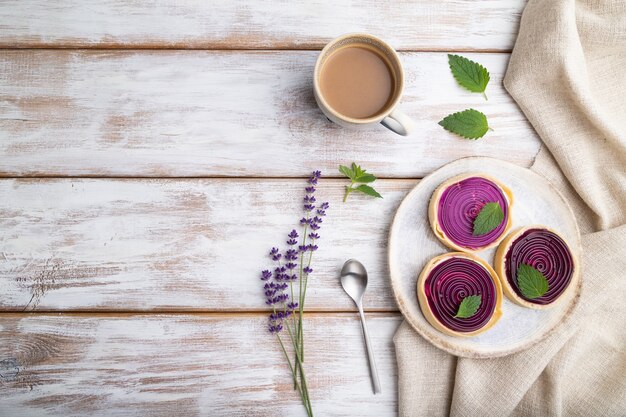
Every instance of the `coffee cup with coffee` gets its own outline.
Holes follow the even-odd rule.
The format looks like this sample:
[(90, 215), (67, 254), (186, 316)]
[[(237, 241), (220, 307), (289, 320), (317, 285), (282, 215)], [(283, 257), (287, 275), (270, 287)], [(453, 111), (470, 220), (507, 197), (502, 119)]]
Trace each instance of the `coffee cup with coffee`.
[(314, 71), (314, 94), (319, 107), (330, 120), (342, 126), (352, 128), (360, 128), (380, 123), (397, 134), (405, 136), (410, 133), (414, 122), (397, 108), (404, 88), (404, 72), (398, 55), (395, 50), (379, 38), (366, 34), (348, 34), (336, 38), (325, 46), (317, 60)]

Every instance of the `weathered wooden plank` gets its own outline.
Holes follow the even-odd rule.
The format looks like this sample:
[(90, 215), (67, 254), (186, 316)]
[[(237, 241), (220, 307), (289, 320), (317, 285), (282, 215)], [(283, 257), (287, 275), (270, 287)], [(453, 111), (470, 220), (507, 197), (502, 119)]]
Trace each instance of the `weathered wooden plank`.
[[(408, 138), (400, 137), (379, 126), (357, 132), (339, 128), (326, 120), (313, 99), (311, 78), (317, 52), (257, 52), (155, 51), (127, 52), (13, 51), (0, 54), (0, 175), (119, 176), (305, 176), (314, 168), (335, 172), (338, 163), (357, 161), (384, 177), (422, 177), (439, 166), (463, 156), (477, 155), (498, 157), (523, 165), (529, 165), (539, 148), (539, 140), (531, 127), (500, 83), (508, 61), (508, 54), (467, 54), (488, 67), (493, 77), (487, 91), (489, 101), (459, 88), (448, 70), (446, 53), (409, 53), (401, 55), (407, 71), (407, 87), (402, 107), (416, 122), (416, 133)], [(485, 112), (494, 131), (479, 141), (464, 140), (445, 131), (436, 123), (448, 113), (473, 107)]]
[(38, 0), (10, 0), (0, 2), (0, 48), (30, 47), (185, 48), (234, 48), (238, 49), (271, 48), (319, 48), (330, 39), (346, 32), (364, 31), (379, 35), (400, 49), (455, 50), (510, 50), (516, 37), (519, 18), (525, 4), (525, 0), (445, 1), (413, 0), (393, 3), (368, 0), (357, 2), (340, 2), (329, 0), (254, 2), (239, 0), (178, 2), (98, 1), (69, 0), (61, 3)]
[[(291, 382), (290, 374), (277, 342), (265, 329), (265, 318), (260, 315), (229, 316), (197, 315), (159, 316), (0, 315), (0, 414), (13, 417), (54, 416), (206, 415), (215, 416), (299, 416), (305, 414)], [(356, 315), (348, 314), (307, 315), (305, 331), (307, 377), (316, 416), (372, 416), (395, 415), (397, 405), (395, 356), (393, 352), (392, 336), (400, 322), (399, 315), (369, 314), (368, 321), (382, 386), (382, 394), (373, 396), (360, 326)]]
[[(152, 310), (253, 311), (266, 309), (259, 278), (261, 270), (275, 266), (267, 255), (272, 246), (285, 247), (286, 234), (299, 224), (306, 180), (161, 179), (157, 180), (68, 179), (3, 179), (0, 185), (0, 310), (34, 310), (133, 311)], [(375, 199), (353, 194), (347, 203), (341, 203), (345, 181), (322, 179), (318, 191), (318, 201), (329, 201), (331, 206), (320, 233), (319, 249), (315, 255), (307, 302), (307, 309), (329, 311), (354, 311), (354, 306), (339, 285), (338, 274), (344, 261), (353, 257), (361, 260), (369, 270), (370, 282), (364, 305), (371, 310), (396, 310), (388, 279), (386, 245), (389, 224), (400, 201), (416, 181), (406, 180), (379, 180), (375, 184), (385, 199)]]

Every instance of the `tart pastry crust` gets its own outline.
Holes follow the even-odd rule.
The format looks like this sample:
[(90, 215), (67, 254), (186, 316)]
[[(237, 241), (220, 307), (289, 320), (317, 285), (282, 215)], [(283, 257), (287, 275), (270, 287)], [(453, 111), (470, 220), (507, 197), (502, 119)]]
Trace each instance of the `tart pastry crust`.
[[(513, 205), (513, 195), (511, 190), (506, 186), (492, 177), (481, 173), (472, 173), (468, 174), (464, 174), (453, 177), (440, 184), (433, 194), (430, 200), (428, 214), (431, 227), (434, 233), (440, 241), (448, 247), (455, 250), (469, 253), (481, 251), (498, 245), (510, 230), (512, 222), (511, 210)], [(459, 245), (451, 240), (442, 229), (440, 225), (438, 211), (440, 199), (445, 190), (451, 186), (459, 182), (472, 177), (476, 177), (483, 178), (494, 183), (502, 192), (507, 202), (508, 208), (508, 216), (506, 224), (500, 236), (492, 242), (485, 246), (475, 248), (475, 249)]]
[[(579, 275), (579, 263), (575, 255), (572, 251), (566, 239), (554, 230), (542, 225), (532, 225), (519, 228), (510, 233), (500, 244), (494, 256), (494, 268), (502, 285), (504, 294), (512, 301), (521, 306), (537, 310), (541, 310), (550, 308), (564, 298), (564, 295), (576, 288)], [(508, 280), (506, 272), (506, 256), (514, 242), (522, 235), (526, 232), (534, 229), (539, 229), (548, 231), (560, 237), (566, 245), (572, 258), (573, 266), (573, 271), (571, 279), (566, 289), (553, 302), (546, 304), (540, 304), (531, 302), (520, 297), (512, 287)]]
[[(493, 326), (502, 317), (502, 287), (499, 279), (496, 273), (490, 265), (482, 259), (470, 253), (458, 252), (452, 252), (437, 256), (429, 261), (420, 273), (417, 283), (417, 294), (421, 311), (429, 323), (435, 328), (441, 332), (450, 336), (471, 337), (483, 333)], [(480, 329), (470, 332), (461, 332), (453, 330), (441, 323), (435, 316), (431, 310), (425, 291), (425, 283), (431, 271), (440, 263), (451, 258), (464, 258), (477, 263), (487, 271), (493, 282), (495, 287), (495, 308), (489, 320)]]

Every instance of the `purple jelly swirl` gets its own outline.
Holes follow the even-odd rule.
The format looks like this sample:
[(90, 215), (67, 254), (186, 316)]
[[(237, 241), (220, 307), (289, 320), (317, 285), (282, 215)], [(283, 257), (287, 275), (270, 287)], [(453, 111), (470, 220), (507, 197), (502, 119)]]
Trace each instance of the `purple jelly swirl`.
[[(508, 283), (519, 297), (529, 302), (541, 305), (549, 304), (556, 300), (568, 287), (574, 274), (574, 262), (573, 257), (567, 245), (561, 237), (549, 230), (536, 228), (525, 231), (511, 244), (505, 256), (505, 270)], [(548, 281), (549, 289), (543, 296), (533, 299), (529, 299), (522, 294), (517, 281), (517, 270), (521, 264), (528, 264), (542, 273)]]
[[(472, 332), (480, 329), (486, 325), (493, 315), (497, 303), (496, 287), (490, 274), (484, 267), (477, 262), (463, 257), (452, 257), (442, 261), (433, 268), (424, 282), (424, 291), (431, 312), (440, 323), (451, 330), (459, 332)], [(481, 295), (481, 303), (475, 314), (468, 318), (455, 318), (463, 298), (473, 295)]]
[[(440, 196), (438, 210), (438, 219), (439, 227), (448, 239), (459, 246), (473, 250), (487, 246), (497, 240), (504, 232), (508, 223), (509, 211), (508, 202), (502, 190), (494, 182), (482, 177), (469, 177), (447, 187)], [(473, 236), (473, 223), (484, 205), (490, 202), (498, 202), (504, 213), (504, 218), (501, 224), (493, 230), (485, 234), (477, 236)]]

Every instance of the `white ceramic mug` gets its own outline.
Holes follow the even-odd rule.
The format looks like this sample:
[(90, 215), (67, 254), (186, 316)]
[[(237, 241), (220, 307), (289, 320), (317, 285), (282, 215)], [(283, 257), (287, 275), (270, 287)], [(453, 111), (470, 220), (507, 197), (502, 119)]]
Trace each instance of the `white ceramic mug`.
[[(319, 107), (331, 121), (341, 126), (351, 128), (360, 128), (379, 123), (396, 133), (405, 136), (410, 134), (413, 126), (412, 120), (405, 114), (396, 108), (401, 98), (404, 86), (404, 72), (398, 55), (394, 49), (377, 37), (367, 34), (352, 33), (341, 36), (328, 43), (321, 52), (317, 60), (314, 71), (314, 94)], [(395, 81), (393, 96), (389, 103), (376, 115), (366, 118), (353, 118), (342, 114), (334, 110), (323, 97), (320, 86), (320, 78), (322, 67), (330, 55), (338, 49), (353, 44), (365, 44), (374, 48), (386, 58)]]

